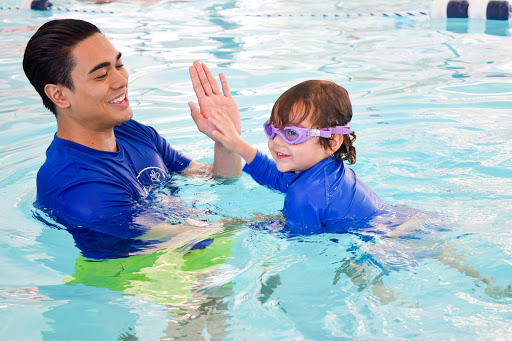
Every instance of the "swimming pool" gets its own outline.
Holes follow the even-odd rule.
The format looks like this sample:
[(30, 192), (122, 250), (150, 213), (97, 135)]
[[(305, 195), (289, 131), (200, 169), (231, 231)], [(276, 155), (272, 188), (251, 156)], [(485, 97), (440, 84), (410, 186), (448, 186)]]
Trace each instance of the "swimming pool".
[[(426, 16), (370, 16), (379, 13), (427, 10), (429, 1), (388, 1), (354, 2), (327, 1), (323, 3), (304, 1), (207, 1), (165, 2), (148, 6), (118, 3), (99, 6), (79, 1), (54, 4), (63, 10), (40, 12), (4, 8), (0, 10), (0, 244), (0, 340), (65, 340), (168, 339), (180, 333), (190, 338), (246, 340), (405, 339), (507, 339), (512, 331), (512, 298), (447, 264), (451, 259), (495, 279), (492, 285), (502, 289), (512, 282), (512, 100), (510, 22), (455, 21), (431, 20)], [(98, 264), (98, 269), (89, 269), (67, 231), (47, 227), (32, 217), (36, 174), (55, 129), (55, 122), (24, 76), (21, 63), (24, 46), (38, 26), (50, 19), (66, 17), (80, 18), (97, 24), (121, 52), (130, 76), (130, 96), (136, 119), (155, 127), (175, 147), (195, 159), (212, 161), (213, 144), (198, 132), (188, 113), (187, 101), (194, 99), (187, 68), (195, 58), (209, 64), (214, 73), (225, 73), (242, 112), (243, 137), (266, 152), (262, 123), (268, 117), (273, 103), (284, 90), (301, 81), (314, 78), (332, 80), (348, 88), (353, 104), (358, 156), (354, 171), (389, 204), (410, 206), (428, 213), (402, 237), (390, 238), (349, 234), (286, 238), (242, 223), (208, 253), (166, 253), (150, 266), (135, 265), (132, 273), (116, 274), (125, 264)], [(282, 207), (283, 196), (260, 187), (246, 176), (231, 184), (213, 180), (176, 178), (184, 205), (207, 210), (219, 216), (250, 219), (253, 213), (277, 214)], [(207, 272), (193, 260), (219, 262)], [(443, 262), (437, 256), (441, 247), (449, 252)], [(160, 278), (176, 271), (182, 277)], [(144, 273), (146, 280), (129, 276)]]

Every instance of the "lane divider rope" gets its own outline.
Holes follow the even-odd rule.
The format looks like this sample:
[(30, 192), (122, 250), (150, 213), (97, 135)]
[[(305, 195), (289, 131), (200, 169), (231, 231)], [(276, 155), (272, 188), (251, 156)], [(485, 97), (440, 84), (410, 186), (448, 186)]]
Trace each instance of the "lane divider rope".
[[(279, 17), (308, 17), (331, 18), (374, 17), (394, 17), (398, 18), (409, 17), (422, 17), (429, 16), (432, 18), (471, 18), (478, 19), (509, 20), (512, 16), (512, 0), (434, 0), (431, 5), (429, 11), (383, 12), (385, 13), (357, 13), (353, 14), (349, 13), (344, 14), (340, 13), (324, 14), (297, 14), (293, 13), (285, 14), (281, 13), (273, 14), (234, 14), (233, 17), (264, 17), (268, 18)], [(0, 10), (23, 10), (28, 9), (45, 11), (50, 10), (63, 12), (115, 14), (113, 11), (78, 9), (63, 7), (54, 7), (50, 0), (23, 0), (22, 6), (18, 7), (4, 6), (0, 5)]]
[[(348, 13), (344, 14), (340, 13), (328, 14), (294, 14), (296, 13), (284, 14), (236, 14), (233, 16), (271, 17), (313, 17), (336, 18), (343, 17), (347, 18), (354, 17), (362, 17), (366, 16), (377, 17), (416, 17), (429, 16), (428, 11), (409, 11), (405, 12), (396, 12), (374, 13), (360, 13), (354, 14)], [(112, 11), (96, 10), (78, 9), (63, 7), (48, 6), (43, 9), (31, 8), (35, 10), (49, 10), (65, 12), (97, 13), (106, 13), (113, 14), (117, 12)], [(0, 10), (14, 11), (17, 10), (26, 10), (27, 8), (16, 6), (4, 6), (0, 5)]]
[[(62, 7), (52, 7), (51, 9), (47, 9), (49, 10), (65, 12), (89, 13), (115, 14), (114, 13), (116, 12), (112, 11), (96, 10), (77, 9)], [(1, 6), (0, 4), (0, 10), (10, 11), (27, 10), (27, 9), (19, 7), (5, 6)]]

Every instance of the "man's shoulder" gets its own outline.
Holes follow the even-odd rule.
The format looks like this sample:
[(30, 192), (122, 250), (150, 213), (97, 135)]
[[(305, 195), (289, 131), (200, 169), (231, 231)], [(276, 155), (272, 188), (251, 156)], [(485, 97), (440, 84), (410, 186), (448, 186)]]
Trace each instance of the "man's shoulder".
[(37, 175), (37, 185), (38, 189), (53, 189), (72, 182), (80, 176), (79, 167), (80, 152), (81, 151), (74, 146), (65, 142), (67, 141), (59, 141), (55, 139), (48, 148), (46, 154), (46, 160), (39, 169)]
[(77, 179), (83, 177), (89, 177), (91, 170), (94, 174), (97, 169), (102, 169), (103, 160), (109, 155), (104, 152), (95, 150), (77, 143), (71, 141), (60, 139), (56, 135), (46, 152), (46, 160), (40, 168), (37, 175), (37, 184), (38, 188), (44, 188), (61, 187), (73, 182)]
[(61, 142), (55, 139), (48, 148), (46, 154), (46, 160), (38, 170), (36, 179), (37, 187), (37, 202), (45, 207), (49, 207), (53, 208), (54, 202), (53, 198), (60, 189), (67, 186), (77, 178), (78, 174), (76, 171), (75, 162), (73, 158), (69, 156), (68, 150), (63, 143), (58, 143)]
[(38, 173), (53, 173), (57, 170), (65, 168), (68, 168), (74, 164), (75, 160), (74, 156), (77, 152), (75, 148), (72, 148), (73, 143), (70, 143), (70, 141), (62, 140), (55, 136), (53, 141), (47, 149), (46, 154), (46, 160), (40, 168)]

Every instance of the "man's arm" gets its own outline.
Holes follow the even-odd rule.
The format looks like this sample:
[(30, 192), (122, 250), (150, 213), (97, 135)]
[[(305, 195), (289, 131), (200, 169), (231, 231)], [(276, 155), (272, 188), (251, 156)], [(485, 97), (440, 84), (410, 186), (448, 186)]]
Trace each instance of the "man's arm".
[[(222, 72), (219, 76), (222, 87), (222, 94), (214, 77), (206, 65), (194, 60), (193, 66), (189, 68), (190, 75), (195, 93), (198, 99), (199, 107), (193, 102), (188, 103), (191, 110), (191, 115), (200, 131), (208, 136), (215, 141), (214, 158), (213, 166), (209, 170), (214, 174), (225, 177), (230, 177), (241, 176), (242, 170), (241, 157), (235, 152), (228, 149), (215, 139), (212, 134), (215, 129), (215, 125), (208, 120), (212, 112), (218, 111), (226, 113), (240, 134), (241, 126), (240, 115), (237, 104), (231, 95), (227, 81)], [(208, 166), (193, 161), (184, 172), (186, 174), (199, 174), (204, 173)]]

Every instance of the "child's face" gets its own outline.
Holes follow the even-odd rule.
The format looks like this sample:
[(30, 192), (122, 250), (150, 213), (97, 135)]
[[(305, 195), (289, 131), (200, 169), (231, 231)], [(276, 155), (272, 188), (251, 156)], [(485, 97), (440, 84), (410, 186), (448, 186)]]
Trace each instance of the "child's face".
[[(332, 151), (324, 148), (320, 143), (318, 137), (313, 137), (302, 143), (294, 145), (286, 143), (281, 136), (277, 135), (274, 139), (268, 141), (268, 146), (273, 158), (275, 159), (278, 170), (282, 172), (289, 172), (291, 171), (297, 173), (308, 169), (331, 155)], [(313, 128), (308, 118), (300, 123), (300, 125), (306, 128)]]

